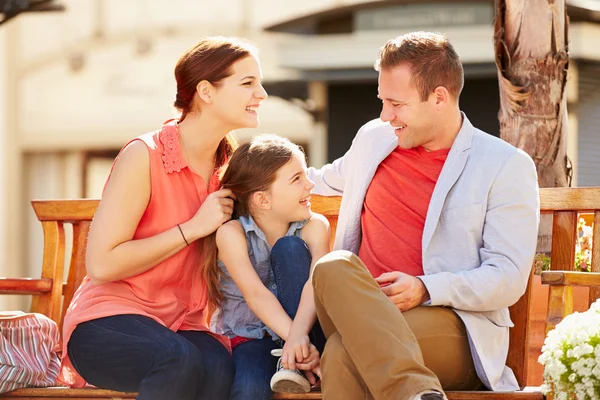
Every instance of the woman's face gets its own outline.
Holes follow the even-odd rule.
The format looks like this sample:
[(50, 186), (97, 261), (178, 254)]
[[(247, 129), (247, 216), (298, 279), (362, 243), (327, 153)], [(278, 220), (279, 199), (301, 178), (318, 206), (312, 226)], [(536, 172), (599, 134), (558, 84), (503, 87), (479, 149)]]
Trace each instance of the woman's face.
[(213, 87), (210, 106), (209, 108), (217, 118), (221, 119), (228, 128), (227, 130), (231, 130), (243, 128), (253, 128), (257, 127), (259, 122), (258, 115), (258, 111), (261, 101), (267, 98), (267, 94), (262, 85), (262, 76), (259, 61), (253, 56), (248, 56), (239, 60), (232, 65), (231, 70), (232, 74)]

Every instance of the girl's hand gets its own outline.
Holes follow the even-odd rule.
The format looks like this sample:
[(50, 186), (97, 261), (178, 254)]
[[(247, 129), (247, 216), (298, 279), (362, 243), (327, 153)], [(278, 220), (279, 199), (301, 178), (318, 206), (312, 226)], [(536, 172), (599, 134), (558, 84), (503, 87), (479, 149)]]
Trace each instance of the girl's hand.
[(302, 335), (290, 335), (284, 345), (281, 363), (284, 368), (292, 370), (297, 369), (296, 362), (300, 363), (307, 359), (310, 355), (310, 346), (312, 346), (307, 334)]
[(190, 237), (191, 241), (210, 235), (214, 232), (224, 223), (231, 219), (234, 205), (234, 194), (228, 189), (223, 189), (210, 193), (202, 204), (197, 212), (185, 225), (186, 230), (191, 233)]
[(310, 344), (309, 352), (309, 356), (300, 362), (297, 362), (295, 365), (296, 369), (302, 370), (306, 372), (311, 371), (316, 372), (319, 377), (320, 375), (320, 356), (319, 352), (316, 347), (312, 344)]

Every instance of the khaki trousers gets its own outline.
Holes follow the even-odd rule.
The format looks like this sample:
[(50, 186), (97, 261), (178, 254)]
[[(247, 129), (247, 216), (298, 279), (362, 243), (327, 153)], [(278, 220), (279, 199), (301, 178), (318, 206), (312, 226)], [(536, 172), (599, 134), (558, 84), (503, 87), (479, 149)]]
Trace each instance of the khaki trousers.
[(450, 308), (421, 306), (403, 313), (387, 298), (360, 259), (349, 251), (335, 251), (320, 259), (315, 268), (313, 282), (318, 319), (328, 340), (323, 354), (321, 367), (323, 375), (322, 387), (324, 400), (383, 399), (413, 400), (417, 394), (429, 390), (476, 390), (483, 386), (476, 374), (464, 324)]

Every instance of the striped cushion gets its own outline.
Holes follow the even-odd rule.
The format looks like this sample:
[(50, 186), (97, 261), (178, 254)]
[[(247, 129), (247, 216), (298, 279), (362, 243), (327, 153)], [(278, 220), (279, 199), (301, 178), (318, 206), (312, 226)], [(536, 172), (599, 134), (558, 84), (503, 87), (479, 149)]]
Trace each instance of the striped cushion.
[(42, 387), (56, 385), (56, 380), (60, 367), (60, 360), (56, 352), (59, 348), (60, 335), (56, 323), (44, 315), (35, 313), (17, 312), (0, 312), (0, 394), (5, 392), (24, 387), (33, 386)]

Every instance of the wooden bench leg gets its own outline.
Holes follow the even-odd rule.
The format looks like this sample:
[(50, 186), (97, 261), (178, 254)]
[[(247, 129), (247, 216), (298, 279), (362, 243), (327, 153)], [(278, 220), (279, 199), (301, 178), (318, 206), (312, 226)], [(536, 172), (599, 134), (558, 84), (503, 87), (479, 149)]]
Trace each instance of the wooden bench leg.
[(557, 285), (551, 285), (549, 289), (549, 295), (548, 310), (546, 322), (546, 337), (548, 332), (554, 329), (558, 323), (560, 323), (565, 317), (573, 312), (573, 305), (572, 288), (571, 286)]

